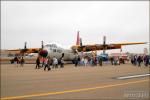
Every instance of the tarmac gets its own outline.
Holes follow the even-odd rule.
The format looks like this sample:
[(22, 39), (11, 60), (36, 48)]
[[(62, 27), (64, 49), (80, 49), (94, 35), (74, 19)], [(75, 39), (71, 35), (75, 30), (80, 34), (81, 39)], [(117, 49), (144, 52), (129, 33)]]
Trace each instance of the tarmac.
[(66, 64), (63, 68), (53, 69), (49, 71), (44, 71), (44, 69), (43, 68), (37, 69), (35, 69), (35, 64), (25, 64), (23, 67), (17, 66), (13, 64), (1, 64), (1, 99), (3, 100), (7, 99), (8, 100), (38, 100), (36, 99), (43, 100), (78, 100), (82, 99), (87, 100), (125, 100), (129, 99), (134, 100), (134, 99), (139, 100), (150, 100), (149, 96), (150, 90), (149, 92), (150, 84), (150, 77), (148, 76), (128, 78), (129, 79), (120, 79), (117, 77), (121, 77), (133, 75), (139, 75), (149, 74), (150, 67), (146, 67), (144, 66), (140, 67), (134, 66), (128, 63), (129, 64), (123, 64), (115, 66), (108, 64), (104, 64), (101, 68), (98, 64), (96, 67), (87, 66), (87, 67), (82, 66), (76, 67), (72, 64)]

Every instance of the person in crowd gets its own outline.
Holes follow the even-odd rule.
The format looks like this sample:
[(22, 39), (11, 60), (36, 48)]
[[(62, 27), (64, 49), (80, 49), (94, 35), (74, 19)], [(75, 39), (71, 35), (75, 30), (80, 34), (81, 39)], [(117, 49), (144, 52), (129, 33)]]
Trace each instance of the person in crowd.
[(45, 71), (47, 67), (48, 71), (51, 70), (50, 65), (51, 61), (50, 63), (51, 60), (50, 57), (46, 57), (48, 58), (45, 58), (44, 63), (44, 71)]
[(84, 63), (84, 57), (82, 57), (81, 60), (81, 64), (83, 67)]
[(149, 63), (150, 66), (150, 54), (148, 57)]
[(93, 65), (93, 57), (90, 57), (89, 62), (92, 67)]
[(42, 63), (43, 67), (44, 67), (44, 71), (45, 71), (47, 67), (48, 70), (48, 59), (46, 57)]
[(75, 67), (77, 67), (78, 63), (78, 59), (77, 55), (74, 59)]
[(101, 58), (103, 57), (99, 57), (99, 65), (102, 66), (103, 59)]
[(20, 61), (20, 65), (22, 68), (25, 62), (23, 57), (21, 57)]
[(60, 62), (60, 68), (64, 68), (64, 57), (61, 57)]
[(114, 60), (114, 65), (120, 65), (119, 57), (115, 57)]
[(42, 60), (42, 66), (40, 67), (44, 67), (45, 58), (43, 56), (41, 60)]
[(138, 56), (137, 60), (139, 68), (141, 66), (142, 58), (141, 56)]
[(114, 57), (112, 57), (110, 58), (111, 64), (112, 66), (114, 62)]
[(53, 61), (50, 57), (49, 55), (48, 59), (48, 63), (47, 61), (49, 69), (51, 70), (51, 68)]
[(18, 68), (19, 60), (17, 56), (16, 55), (14, 58), (14, 63)]
[(125, 64), (125, 62), (123, 58), (121, 56), (119, 59), (120, 63)]
[(81, 60), (80, 56), (78, 56), (77, 60), (78, 58), (77, 63), (77, 65), (80, 65), (81, 63), (80, 64)]
[(95, 55), (94, 60), (94, 65), (97, 66), (97, 57)]
[(86, 56), (84, 59), (84, 66), (86, 67), (88, 63), (88, 60)]
[(133, 59), (134, 64), (136, 67), (137, 63), (137, 55), (135, 55)]
[(53, 60), (53, 68), (58, 68), (58, 61), (56, 57), (54, 55)]
[(36, 68), (34, 69), (39, 69), (40, 67), (40, 57), (38, 56), (36, 60)]
[(58, 67), (60, 65), (61, 67), (61, 58), (62, 58), (61, 56), (58, 60)]
[(149, 62), (149, 58), (146, 54), (144, 57), (144, 65), (147, 66), (148, 66)]
[(134, 56), (131, 56), (131, 64), (134, 65)]

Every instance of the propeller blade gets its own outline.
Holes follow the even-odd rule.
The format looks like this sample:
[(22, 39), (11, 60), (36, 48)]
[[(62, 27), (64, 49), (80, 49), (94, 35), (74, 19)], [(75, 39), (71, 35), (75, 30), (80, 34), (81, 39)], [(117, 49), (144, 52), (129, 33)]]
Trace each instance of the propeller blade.
[(82, 38), (80, 38), (80, 45), (82, 48)]

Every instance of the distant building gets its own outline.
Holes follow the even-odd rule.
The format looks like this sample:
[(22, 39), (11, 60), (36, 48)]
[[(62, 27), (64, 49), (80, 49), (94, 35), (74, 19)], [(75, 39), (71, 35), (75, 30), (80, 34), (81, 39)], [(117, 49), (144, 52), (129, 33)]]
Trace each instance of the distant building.
[(147, 55), (148, 53), (148, 49), (146, 48), (144, 48), (144, 54)]

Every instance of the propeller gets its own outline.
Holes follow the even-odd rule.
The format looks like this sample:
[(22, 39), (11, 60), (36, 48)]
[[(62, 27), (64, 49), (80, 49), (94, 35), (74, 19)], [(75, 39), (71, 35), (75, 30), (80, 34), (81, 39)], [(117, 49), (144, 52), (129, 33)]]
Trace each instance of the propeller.
[(40, 56), (44, 57), (44, 58), (48, 56), (48, 51), (46, 50), (40, 50), (39, 53)]
[(24, 54), (27, 50), (27, 42), (24, 43), (24, 48), (20, 50), (20, 52), (23, 56)]
[(41, 41), (41, 46), (42, 50), (44, 47), (44, 43), (45, 42)]
[(105, 54), (105, 51), (107, 47), (106, 42), (106, 36), (104, 36), (103, 39), (103, 54)]
[(80, 45), (81, 51), (85, 51), (86, 49), (82, 44), (82, 38), (80, 38)]
[(48, 51), (43, 49), (44, 47), (44, 43), (45, 42), (41, 41), (41, 50), (39, 51), (39, 55), (44, 58), (48, 56)]
[(24, 48), (26, 51), (27, 47), (27, 42), (25, 42)]

